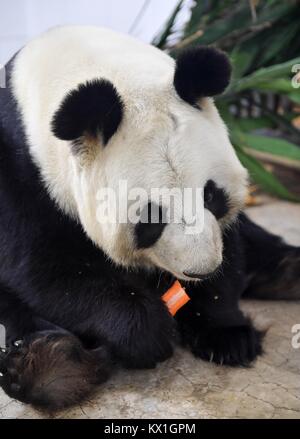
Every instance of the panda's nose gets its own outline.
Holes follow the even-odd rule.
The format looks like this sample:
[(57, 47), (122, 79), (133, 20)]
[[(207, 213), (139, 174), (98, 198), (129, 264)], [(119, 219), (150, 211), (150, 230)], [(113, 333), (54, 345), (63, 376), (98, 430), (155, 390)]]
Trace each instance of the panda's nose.
[(183, 274), (188, 277), (197, 279), (202, 280), (207, 280), (214, 276), (214, 275), (217, 271), (218, 270), (214, 270), (213, 272), (201, 274), (200, 273), (186, 272), (184, 270)]

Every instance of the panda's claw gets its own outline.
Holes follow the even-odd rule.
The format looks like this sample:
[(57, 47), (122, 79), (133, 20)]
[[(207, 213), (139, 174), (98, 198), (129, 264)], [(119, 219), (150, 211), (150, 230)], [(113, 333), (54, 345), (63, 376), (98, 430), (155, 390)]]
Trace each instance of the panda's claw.
[(13, 345), (18, 348), (22, 346), (24, 342), (24, 341), (20, 339), (21, 340), (17, 340), (13, 342)]
[(258, 355), (262, 354), (262, 339), (264, 334), (254, 328), (251, 324), (245, 323), (244, 325), (233, 327), (227, 327), (201, 328), (198, 333), (187, 333), (185, 337), (185, 344), (189, 345), (194, 355), (210, 362), (232, 366), (240, 366), (247, 367), (255, 360)]

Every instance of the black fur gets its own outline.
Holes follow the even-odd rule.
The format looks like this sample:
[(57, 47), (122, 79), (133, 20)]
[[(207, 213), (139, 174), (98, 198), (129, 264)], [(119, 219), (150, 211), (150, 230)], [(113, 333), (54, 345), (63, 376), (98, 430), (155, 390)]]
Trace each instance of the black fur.
[(224, 189), (222, 188), (218, 188), (214, 181), (210, 180), (206, 184), (204, 190), (204, 202), (205, 208), (211, 211), (217, 219), (221, 219), (223, 217), (228, 213), (229, 209), (229, 198)]
[(211, 97), (222, 93), (229, 84), (231, 72), (231, 67), (227, 56), (222, 52), (213, 48), (199, 46), (184, 50), (177, 58), (174, 80), (174, 85), (177, 92), (180, 97), (191, 105), (196, 105), (198, 100), (204, 97)]
[(25, 403), (30, 403), (43, 409), (57, 410), (76, 402), (80, 402), (95, 391), (96, 386), (107, 380), (113, 369), (109, 353), (105, 347), (100, 347), (96, 349), (85, 349), (79, 339), (66, 331), (57, 330), (35, 332), (25, 336), (23, 340), (17, 341), (5, 352), (0, 352), (0, 370), (3, 375), (1, 385), (8, 395)]
[(248, 254), (246, 270), (251, 280), (245, 294), (249, 296), (264, 299), (298, 299), (300, 295), (300, 249), (286, 244), (280, 237), (265, 233), (265, 230), (260, 227), (249, 220), (246, 216), (242, 216), (241, 219), (243, 226), (241, 230), (246, 252)]
[[(163, 210), (160, 206), (155, 205), (153, 209), (153, 203), (148, 203), (146, 210), (147, 214), (145, 220), (142, 219), (143, 211), (141, 216), (142, 220), (136, 225), (135, 230), (136, 244), (137, 248), (148, 248), (154, 245), (155, 243), (160, 237), (166, 225), (163, 216)], [(153, 211), (157, 210), (157, 214), (153, 213)]]
[(111, 137), (115, 134), (122, 120), (124, 107), (122, 100), (114, 86), (110, 81), (101, 79), (95, 79), (84, 84), (80, 84), (77, 89), (70, 91), (53, 117), (52, 125), (52, 129), (55, 136), (63, 140), (75, 140), (86, 134), (96, 138), (98, 133), (101, 133), (104, 145), (106, 145)]
[[(224, 263), (218, 276), (200, 283), (184, 283), (191, 298), (190, 302), (177, 313), (175, 320), (169, 313), (161, 297), (175, 280), (170, 274), (161, 272), (127, 271), (115, 266), (86, 236), (79, 224), (62, 213), (51, 199), (29, 154), (23, 129), (15, 102), (9, 90), (0, 89), (0, 321), (7, 329), (7, 350), (0, 355), (1, 385), (9, 396), (43, 408), (56, 409), (77, 403), (89, 394), (97, 384), (108, 378), (113, 363), (132, 368), (150, 368), (172, 356), (174, 342), (179, 340), (201, 358), (231, 365), (248, 365), (261, 351), (261, 335), (239, 309), (238, 302), (241, 295), (261, 279), (265, 288), (269, 280), (274, 288), (274, 273), (279, 267), (283, 277), (287, 271), (285, 260), (300, 252), (253, 224), (246, 216), (240, 215), (239, 222), (224, 234)], [(298, 285), (300, 263), (298, 255), (293, 261), (293, 271), (289, 273), (290, 285)], [(266, 261), (271, 258), (271, 267)]]

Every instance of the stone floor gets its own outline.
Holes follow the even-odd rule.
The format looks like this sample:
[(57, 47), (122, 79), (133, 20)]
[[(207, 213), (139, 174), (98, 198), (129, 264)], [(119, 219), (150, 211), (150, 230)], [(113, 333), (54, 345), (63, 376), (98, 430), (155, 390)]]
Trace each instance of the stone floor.
[[(56, 418), (228, 418), (300, 418), (300, 349), (293, 349), (291, 342), (292, 336), (291, 329), (294, 324), (300, 324), (300, 303), (252, 302), (243, 302), (243, 306), (260, 324), (271, 325), (265, 340), (265, 355), (259, 359), (253, 367), (249, 369), (224, 367), (206, 363), (195, 359), (189, 353), (178, 349), (174, 357), (153, 371), (121, 372), (100, 389), (94, 399), (78, 407), (56, 414)], [(274, 232), (283, 234), (289, 242), (300, 245), (300, 206), (282, 202), (269, 201), (262, 207), (254, 207), (249, 210), (251, 217)], [(9, 398), (0, 391), (0, 418), (40, 418), (45, 416)]]

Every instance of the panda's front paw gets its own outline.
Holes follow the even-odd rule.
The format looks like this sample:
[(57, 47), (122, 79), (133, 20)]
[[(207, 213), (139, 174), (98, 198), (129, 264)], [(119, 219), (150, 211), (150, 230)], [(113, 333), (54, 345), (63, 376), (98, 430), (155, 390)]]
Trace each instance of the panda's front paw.
[(144, 368), (150, 369), (155, 367), (158, 363), (166, 360), (172, 356), (173, 352), (173, 344), (177, 335), (175, 323), (173, 318), (165, 308), (163, 304), (161, 307), (157, 308), (153, 314), (137, 315), (135, 320), (130, 324), (130, 330), (120, 338), (114, 349), (115, 355), (124, 367), (129, 368), (135, 368), (139, 369)]
[(78, 338), (65, 332), (51, 331), (40, 331), (32, 334), (21, 341), (15, 342), (10, 348), (0, 350), (0, 385), (7, 395), (22, 402), (31, 404), (36, 407), (51, 410), (61, 409), (80, 402), (93, 391), (96, 385), (106, 380), (111, 373), (112, 365), (109, 352), (104, 346), (92, 351), (85, 350)]
[(24, 345), (23, 340), (18, 340), (13, 345), (8, 348), (0, 348), (0, 385), (10, 397), (15, 399), (19, 399), (22, 392), (22, 387), (20, 383), (18, 366), (26, 355), (27, 353), (27, 349)]
[(124, 367), (131, 369), (151, 369), (156, 367), (157, 363), (162, 362), (166, 360), (172, 356), (173, 352), (173, 347), (171, 343), (168, 339), (163, 338), (155, 343), (153, 341), (149, 341), (149, 344), (145, 343), (145, 340), (140, 340), (139, 346), (135, 346), (134, 350), (132, 350), (124, 355), (121, 362)]
[(195, 356), (202, 358), (204, 360), (221, 364), (233, 366), (248, 366), (255, 360), (257, 356), (262, 354), (262, 343), (263, 333), (257, 330), (249, 323), (238, 326), (226, 327), (213, 327), (199, 328), (199, 332), (195, 333), (189, 333), (185, 338), (185, 343), (190, 346), (191, 350)]

